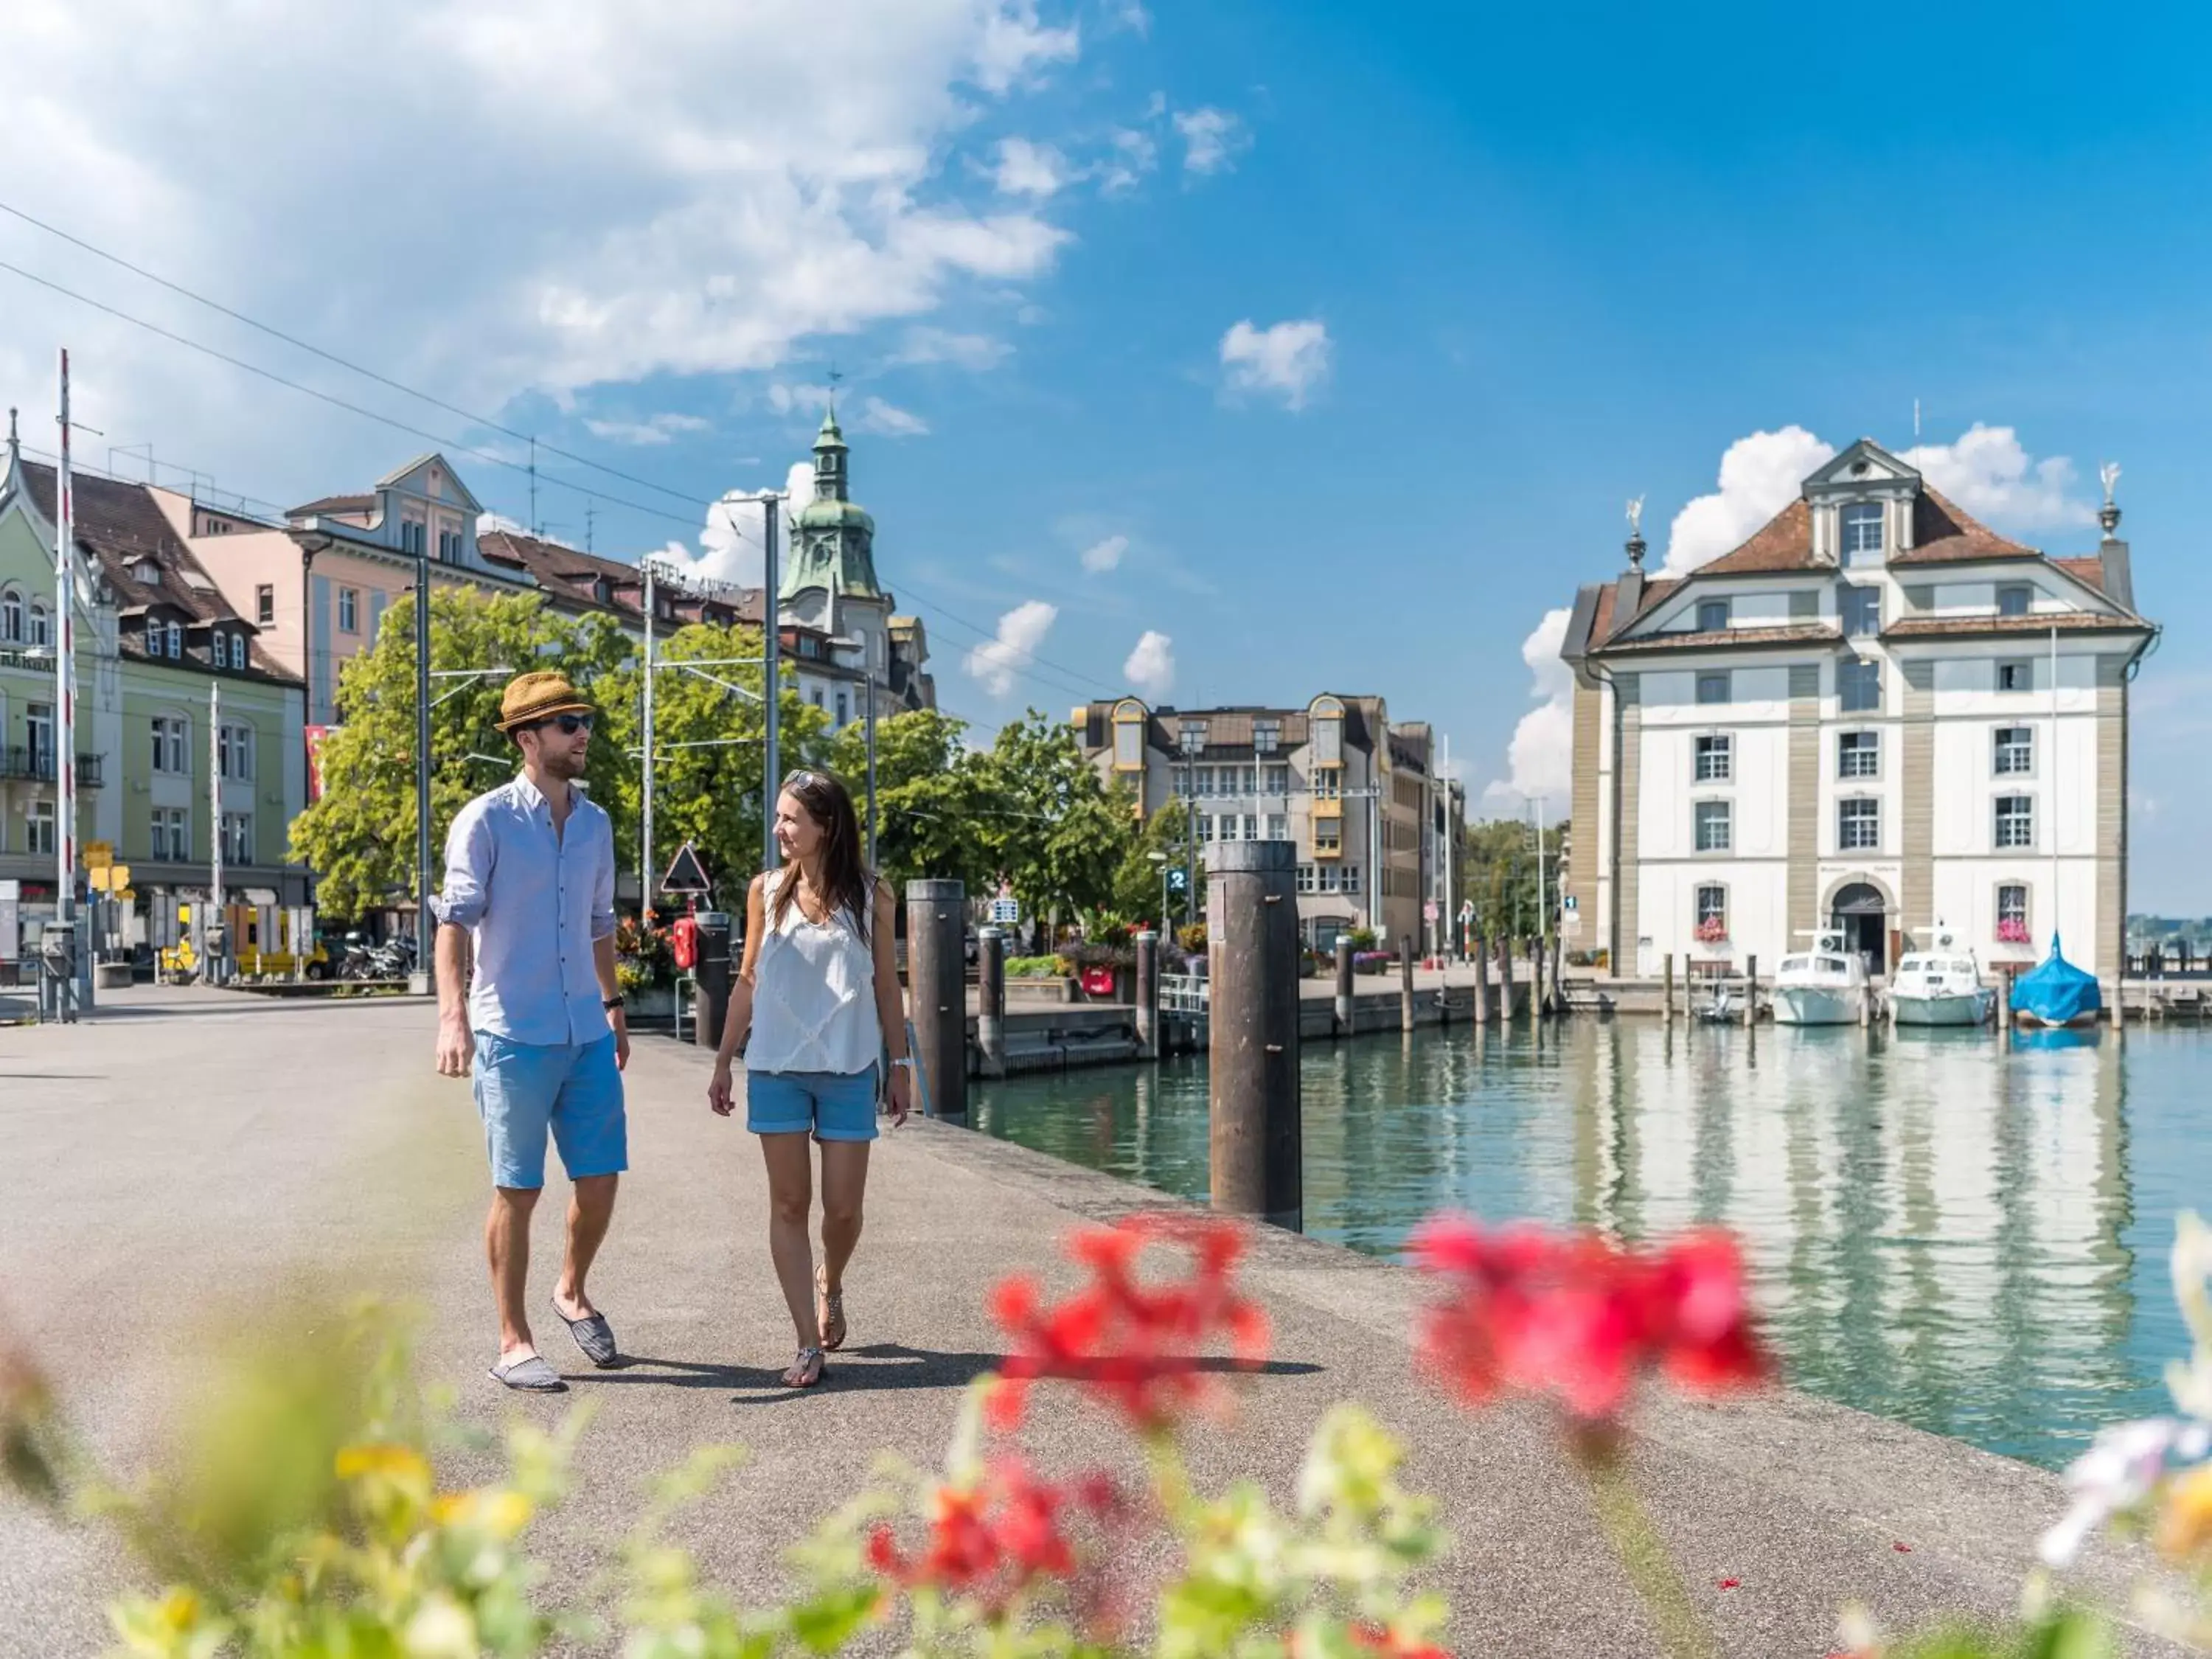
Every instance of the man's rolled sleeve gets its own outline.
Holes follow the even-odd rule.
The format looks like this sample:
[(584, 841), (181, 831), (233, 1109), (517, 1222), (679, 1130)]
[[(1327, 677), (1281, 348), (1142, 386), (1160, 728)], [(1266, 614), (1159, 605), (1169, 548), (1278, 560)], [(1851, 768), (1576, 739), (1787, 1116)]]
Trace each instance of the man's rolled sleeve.
[(615, 865), (611, 820), (603, 817), (599, 858), (593, 878), (592, 920), (592, 937), (594, 942), (616, 933), (617, 922), (615, 904)]
[(456, 819), (449, 832), (446, 854), (446, 872), (442, 888), (434, 908), (441, 921), (464, 927), (475, 926), (485, 914), (495, 852), (494, 839), (484, 813), (473, 802)]

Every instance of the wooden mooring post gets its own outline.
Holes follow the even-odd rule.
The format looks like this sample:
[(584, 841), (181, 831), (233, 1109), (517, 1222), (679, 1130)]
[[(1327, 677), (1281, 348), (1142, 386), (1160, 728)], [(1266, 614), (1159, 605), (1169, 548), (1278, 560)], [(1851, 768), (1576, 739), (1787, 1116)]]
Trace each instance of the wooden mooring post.
[(1334, 964), (1335, 975), (1334, 1008), (1333, 1034), (1338, 1040), (1352, 1036), (1354, 1024), (1353, 947), (1348, 933), (1340, 933), (1336, 940)]
[(977, 1037), (982, 1075), (992, 1079), (1006, 1077), (1006, 1036), (1005, 933), (1000, 927), (986, 926), (977, 931), (978, 982)]
[(1746, 991), (1744, 1022), (1747, 1028), (1755, 1027), (1757, 1018), (1758, 957), (1754, 954), (1747, 956)]
[(907, 884), (909, 1006), (915, 1036), (916, 1060), (922, 1069), (929, 1115), (963, 1124), (967, 1121), (966, 1012), (963, 947), (965, 900), (964, 884), (956, 879), (916, 879)]
[(1298, 924), (1296, 900), (1296, 845), (1286, 841), (1210, 844), (1206, 849), (1210, 981), (1209, 1073), (1211, 1200), (1214, 1209), (1296, 1231), (1302, 1229), (1302, 1139), (1299, 1055)]
[(1512, 951), (1510, 938), (1501, 936), (1496, 942), (1496, 955), (1499, 987), (1499, 1017), (1501, 1024), (1510, 1024), (1515, 1016)]
[(1413, 943), (1410, 935), (1402, 935), (1400, 942), (1401, 997), (1401, 1032), (1411, 1033), (1415, 1028), (1415, 1001)]
[(1473, 962), (1475, 973), (1474, 1019), (1478, 1027), (1487, 1025), (1490, 1017), (1490, 986), (1489, 961), (1485, 941), (1479, 937), (1474, 940)]
[(1134, 1012), (1135, 1035), (1144, 1057), (1157, 1060), (1161, 1055), (1158, 1010), (1158, 933), (1147, 928), (1135, 934)]
[(1670, 951), (1664, 956), (1662, 969), (1662, 1017), (1664, 1024), (1671, 1026), (1674, 1017), (1674, 955)]

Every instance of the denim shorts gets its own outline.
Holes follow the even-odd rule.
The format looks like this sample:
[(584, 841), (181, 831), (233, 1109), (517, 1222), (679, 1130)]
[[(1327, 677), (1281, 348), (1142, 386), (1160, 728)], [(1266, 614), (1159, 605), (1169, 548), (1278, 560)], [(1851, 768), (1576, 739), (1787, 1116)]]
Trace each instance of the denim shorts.
[(611, 1031), (588, 1045), (528, 1045), (481, 1030), (476, 1034), (475, 1095), (484, 1126), (494, 1184), (501, 1188), (536, 1189), (543, 1187), (548, 1128), (570, 1180), (615, 1174), (627, 1168), (626, 1123), (623, 1085)]
[(811, 1132), (819, 1141), (863, 1142), (878, 1138), (876, 1067), (872, 1066), (858, 1073), (748, 1072), (746, 1081), (748, 1130), (760, 1134)]

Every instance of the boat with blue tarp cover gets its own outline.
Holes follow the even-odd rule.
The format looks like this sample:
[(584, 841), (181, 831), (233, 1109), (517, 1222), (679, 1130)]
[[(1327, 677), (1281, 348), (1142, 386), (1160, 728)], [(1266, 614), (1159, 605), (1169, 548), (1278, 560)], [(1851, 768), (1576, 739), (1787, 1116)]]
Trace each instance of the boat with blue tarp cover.
[(2102, 1011), (2101, 991), (2096, 977), (2072, 965), (2063, 956), (2058, 936), (2054, 933), (2050, 955), (2040, 965), (2019, 977), (2012, 989), (2010, 1002), (2014, 1018), (2023, 1024), (2054, 1028), (2094, 1024)]

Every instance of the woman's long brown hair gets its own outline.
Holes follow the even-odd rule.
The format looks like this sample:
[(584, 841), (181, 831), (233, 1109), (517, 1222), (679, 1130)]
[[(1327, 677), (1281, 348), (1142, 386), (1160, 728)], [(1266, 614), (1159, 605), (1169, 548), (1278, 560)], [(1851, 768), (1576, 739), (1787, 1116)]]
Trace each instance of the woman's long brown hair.
[[(849, 793), (839, 779), (824, 771), (803, 769), (792, 772), (784, 781), (780, 793), (791, 794), (824, 832), (818, 896), (824, 900), (828, 914), (846, 913), (862, 943), (868, 943), (875, 880), (864, 866), (857, 815)], [(783, 866), (787, 878), (779, 881), (770, 926), (780, 930), (796, 896), (796, 883), (787, 878), (798, 867), (794, 860)]]

